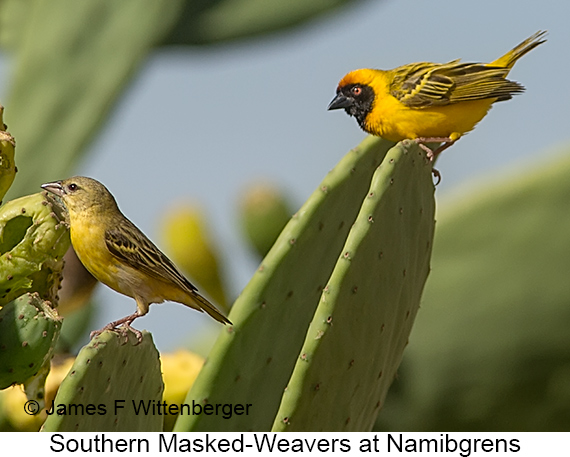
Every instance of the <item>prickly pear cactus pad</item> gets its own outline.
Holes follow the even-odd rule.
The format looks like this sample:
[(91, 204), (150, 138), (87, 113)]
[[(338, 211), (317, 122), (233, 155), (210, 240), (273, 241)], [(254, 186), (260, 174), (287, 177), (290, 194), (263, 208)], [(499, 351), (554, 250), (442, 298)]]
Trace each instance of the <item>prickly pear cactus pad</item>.
[(399, 144), (390, 150), (375, 174), (368, 193), (322, 295), (275, 420), (274, 431), (365, 431), (371, 429), (401, 360), (420, 301), (423, 288), (428, 275), (434, 231), (434, 187), (432, 182), (431, 167), (417, 147)]
[(32, 400), (36, 402), (38, 407), (38, 412), (45, 408), (46, 386), (46, 381), (51, 369), (51, 360), (52, 356), (55, 351), (55, 343), (58, 341), (54, 341), (51, 348), (51, 352), (46, 360), (37, 373), (36, 373), (30, 378), (25, 381), (23, 385), (24, 391), (28, 400)]
[(61, 276), (63, 265), (62, 259), (70, 244), (69, 235), (62, 209), (43, 193), (38, 193), (10, 201), (0, 207), (0, 307), (27, 291), (38, 291), (43, 299), (48, 300), (55, 304), (55, 299)]
[(61, 321), (56, 312), (49, 305), (42, 301), (37, 293), (31, 294), (27, 293), (0, 309), (0, 389), (4, 389), (15, 383), (22, 384), (38, 372), (51, 358), (61, 327)]
[(213, 404), (229, 403), (246, 405), (251, 404), (248, 414), (236, 415), (227, 420), (214, 415), (180, 416), (174, 430), (179, 431), (191, 430), (200, 431), (226, 430), (231, 431), (270, 430), (282, 397), (321, 295), (340, 254), (351, 226), (368, 191), (373, 173), (393, 143), (369, 136), (361, 145), (349, 152), (325, 178), (318, 188), (289, 222), (232, 308), (229, 319), (235, 324), (223, 330), (186, 399), (186, 403)]
[(125, 340), (125, 335), (110, 331), (106, 331), (94, 339), (80, 351), (69, 373), (60, 386), (53, 405), (46, 405), (48, 412), (54, 412), (47, 418), (42, 430), (51, 432), (58, 431), (161, 431), (164, 416), (153, 412), (152, 406), (161, 400), (164, 387), (161, 374), (159, 355), (150, 333), (143, 331), (143, 341), (136, 346), (137, 340), (132, 332), (128, 332), (128, 341)]

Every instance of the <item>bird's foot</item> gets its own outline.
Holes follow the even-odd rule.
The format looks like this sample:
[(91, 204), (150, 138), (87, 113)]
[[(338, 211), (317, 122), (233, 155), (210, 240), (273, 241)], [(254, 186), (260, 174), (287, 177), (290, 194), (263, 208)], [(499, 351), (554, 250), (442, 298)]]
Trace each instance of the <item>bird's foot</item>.
[(116, 321), (111, 322), (99, 330), (93, 331), (90, 334), (90, 338), (92, 339), (107, 330), (115, 331), (122, 334), (125, 338), (125, 345), (128, 341), (128, 330), (132, 331), (135, 335), (137, 339), (139, 345), (143, 340), (142, 333), (138, 330), (133, 328), (130, 324), (137, 318), (141, 316), (138, 311), (130, 315)]
[(430, 161), (431, 163), (434, 159), (434, 151), (425, 144), (419, 141), (418, 142), (419, 138), (415, 140), (418, 145), (426, 154), (426, 156)]
[[(418, 146), (426, 152), (426, 156), (430, 162), (433, 162), (435, 153), (434, 151), (424, 144), (420, 142), (418, 142)], [(433, 168), (432, 169), (432, 173), (433, 175), (437, 180), (435, 184), (436, 186), (440, 183), (441, 179), (441, 175), (439, 171), (437, 169)]]
[[(453, 145), (457, 141), (449, 137), (421, 137), (413, 139), (423, 151), (424, 150), (429, 161), (434, 162), (437, 156), (446, 149)], [(436, 186), (440, 183), (441, 179), (441, 174), (437, 169), (433, 168), (432, 173), (437, 180), (435, 184)], [(425, 143), (443, 143), (440, 147), (434, 150), (428, 147)]]
[(136, 338), (137, 338), (137, 342), (135, 346), (141, 343), (143, 339), (143, 337), (142, 332), (134, 328), (129, 324), (131, 323), (126, 323), (119, 327), (114, 330), (122, 334), (125, 338), (125, 345), (129, 340), (129, 334), (128, 336), (129, 331), (133, 332), (134, 333)]
[[(413, 140), (419, 145), (419, 147), (425, 151), (428, 159), (433, 162), (438, 155), (446, 149), (453, 145), (457, 141), (449, 137), (418, 137)], [(443, 143), (438, 149), (433, 150), (426, 145), (426, 143)]]

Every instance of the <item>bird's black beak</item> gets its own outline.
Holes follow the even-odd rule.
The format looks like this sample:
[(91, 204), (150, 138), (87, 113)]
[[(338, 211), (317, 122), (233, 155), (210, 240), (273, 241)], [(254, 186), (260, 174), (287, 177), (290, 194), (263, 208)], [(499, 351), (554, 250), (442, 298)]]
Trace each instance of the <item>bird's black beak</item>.
[(353, 102), (353, 100), (348, 97), (347, 97), (341, 92), (339, 92), (333, 99), (328, 106), (327, 110), (333, 110), (338, 109), (347, 108), (351, 106)]
[(60, 197), (63, 197), (65, 193), (62, 185), (60, 181), (56, 182), (43, 184), (42, 183), (41, 188)]

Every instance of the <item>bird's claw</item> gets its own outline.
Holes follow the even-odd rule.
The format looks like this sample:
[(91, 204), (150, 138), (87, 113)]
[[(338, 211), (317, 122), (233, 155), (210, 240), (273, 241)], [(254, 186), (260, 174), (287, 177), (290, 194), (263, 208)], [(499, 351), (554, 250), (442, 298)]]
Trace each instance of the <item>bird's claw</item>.
[(125, 338), (124, 344), (128, 343), (129, 338), (128, 333), (129, 330), (133, 332), (138, 340), (135, 346), (141, 343), (143, 339), (142, 333), (138, 330), (132, 327), (131, 324), (136, 318), (141, 316), (137, 311), (135, 313), (126, 317), (110, 323), (101, 329), (96, 331), (92, 331), (90, 334), (91, 339), (92, 339), (107, 330), (110, 330), (122, 334)]
[(90, 333), (90, 339), (93, 339), (101, 334), (105, 329), (101, 329), (99, 330), (95, 330), (91, 332)]
[(137, 339), (135, 346), (139, 344), (143, 341), (143, 337), (142, 332), (134, 328), (129, 324), (126, 323), (118, 327), (112, 327), (106, 326), (99, 330), (93, 331), (90, 334), (90, 338), (92, 339), (98, 336), (105, 331), (109, 330), (117, 333), (124, 337), (124, 344), (128, 343), (129, 339), (129, 335), (128, 334), (130, 330), (133, 333)]
[[(457, 140), (449, 137), (420, 137), (414, 139), (420, 148), (426, 152), (426, 157), (430, 162), (434, 162), (438, 155), (446, 149), (453, 145)], [(436, 186), (440, 183), (441, 179), (441, 174), (437, 169), (433, 168), (432, 171), (433, 176), (437, 179)], [(434, 150), (428, 147), (425, 143), (444, 143), (441, 146)]]
[(434, 154), (433, 150), (423, 143), (418, 141), (416, 141), (418, 145), (426, 154), (426, 156), (430, 162), (433, 162), (434, 158)]
[(125, 338), (125, 344), (129, 341), (129, 337), (128, 332), (130, 331), (134, 333), (136, 338), (137, 338), (137, 343), (135, 343), (135, 346), (141, 343), (143, 339), (143, 337), (142, 332), (132, 327), (129, 323), (126, 323), (120, 327), (114, 330), (122, 334)]
[(439, 171), (437, 169), (433, 168), (432, 169), (432, 173), (433, 175), (437, 180), (435, 184), (436, 187), (440, 182), (441, 180), (441, 175)]
[[(434, 151), (427, 146), (423, 143), (416, 140), (417, 143), (420, 148), (426, 152), (426, 156), (429, 161), (432, 162), (434, 161), (436, 154), (439, 149), (435, 151)], [(440, 183), (441, 179), (441, 175), (439, 171), (437, 169), (433, 168), (432, 167), (432, 172), (433, 176), (437, 179), (436, 186)]]
[(115, 327), (111, 325), (113, 323), (111, 323), (98, 330), (93, 330), (95, 331), (90, 332), (90, 338), (92, 339), (98, 336), (104, 332), (108, 330), (110, 330), (114, 331), (115, 329)]

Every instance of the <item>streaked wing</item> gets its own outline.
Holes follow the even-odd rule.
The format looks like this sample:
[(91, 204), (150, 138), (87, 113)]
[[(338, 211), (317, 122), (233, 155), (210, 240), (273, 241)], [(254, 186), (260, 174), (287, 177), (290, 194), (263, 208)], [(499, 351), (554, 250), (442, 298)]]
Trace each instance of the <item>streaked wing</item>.
[(456, 60), (444, 64), (420, 63), (402, 67), (396, 71), (391, 87), (391, 94), (406, 106), (414, 108), (422, 108), (432, 106), (441, 106), (460, 102), (495, 98), (499, 101), (508, 100), (515, 94), (524, 91), (524, 87), (518, 83), (505, 79), (509, 69), (501, 67), (494, 67), (483, 64), (463, 63)]
[(155, 278), (173, 282), (182, 288), (197, 291), (196, 287), (189, 282), (179, 271), (171, 261), (133, 224), (130, 221), (126, 220), (119, 226), (109, 229), (105, 233), (105, 242), (109, 252), (122, 262)]

